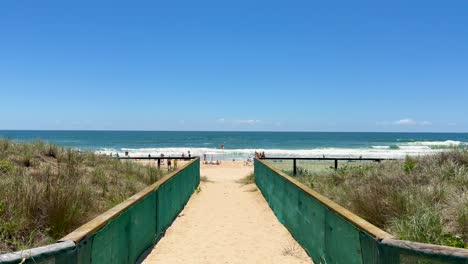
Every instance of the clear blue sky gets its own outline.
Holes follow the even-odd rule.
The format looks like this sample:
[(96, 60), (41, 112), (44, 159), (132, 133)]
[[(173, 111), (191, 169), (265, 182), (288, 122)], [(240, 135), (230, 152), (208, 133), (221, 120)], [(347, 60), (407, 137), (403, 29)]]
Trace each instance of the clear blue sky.
[(135, 130), (226, 130), (321, 131), (468, 131), (468, 1), (366, 1), (125, 1), (38, 1), (4, 0), (0, 4), (0, 129), (112, 129)]

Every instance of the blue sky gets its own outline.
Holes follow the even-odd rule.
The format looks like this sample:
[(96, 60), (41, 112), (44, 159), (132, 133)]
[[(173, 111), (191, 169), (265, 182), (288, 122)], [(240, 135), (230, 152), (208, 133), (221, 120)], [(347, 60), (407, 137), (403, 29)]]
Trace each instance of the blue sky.
[(0, 2), (0, 129), (195, 130), (339, 131), (441, 131), (468, 132), (468, 1), (366, 1), (98, 1), (33, 1), (9, 0)]

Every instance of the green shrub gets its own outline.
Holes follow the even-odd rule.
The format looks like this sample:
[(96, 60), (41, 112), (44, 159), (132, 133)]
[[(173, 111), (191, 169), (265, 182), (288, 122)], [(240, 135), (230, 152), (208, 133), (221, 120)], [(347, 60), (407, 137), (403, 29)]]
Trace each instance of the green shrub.
[(462, 248), (466, 247), (465, 243), (462, 237), (449, 234), (445, 234), (442, 238), (441, 245), (446, 245), (446, 246)]
[(4, 160), (0, 160), (0, 174), (8, 174), (13, 173), (15, 172), (15, 168), (13, 164), (11, 162)]
[(410, 173), (412, 171), (416, 168), (416, 161), (412, 158), (408, 156), (407, 156), (403, 165), (403, 169), (406, 173)]

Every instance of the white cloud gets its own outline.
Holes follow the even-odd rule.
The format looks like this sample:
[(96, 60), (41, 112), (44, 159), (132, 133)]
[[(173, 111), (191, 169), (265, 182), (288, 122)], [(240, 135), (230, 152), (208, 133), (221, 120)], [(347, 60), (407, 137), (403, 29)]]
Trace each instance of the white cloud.
[(391, 121), (377, 122), (378, 125), (385, 125), (404, 126), (428, 126), (432, 125), (432, 123), (428, 121), (420, 121), (410, 118), (406, 118), (395, 121)]
[(262, 123), (262, 121), (257, 119), (233, 119), (231, 120), (223, 118), (219, 118), (217, 121), (217, 123), (235, 125), (256, 125)]
[(260, 123), (262, 122), (259, 120), (252, 119), (248, 119), (246, 120), (234, 120), (234, 123), (240, 124), (253, 125)]
[(413, 125), (417, 123), (415, 120), (407, 118), (408, 119), (402, 119), (394, 122), (395, 125)]

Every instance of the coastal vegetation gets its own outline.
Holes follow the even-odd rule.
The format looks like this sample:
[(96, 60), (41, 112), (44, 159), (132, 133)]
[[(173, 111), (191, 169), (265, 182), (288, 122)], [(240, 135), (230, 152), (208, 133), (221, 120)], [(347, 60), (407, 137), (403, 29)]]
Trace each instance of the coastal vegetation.
[(297, 179), (377, 226), (396, 236), (400, 239), (457, 247), (467, 247), (468, 237), (468, 150), (455, 149), (450, 151), (428, 156), (416, 157), (408, 157), (404, 160), (386, 161), (379, 164), (364, 164), (360, 166), (343, 166), (336, 171), (330, 169), (326, 171), (298, 170)]
[(243, 185), (246, 185), (255, 183), (255, 177), (254, 172), (251, 172), (251, 173), (241, 179), (240, 179), (236, 182), (239, 183)]
[(135, 162), (122, 162), (113, 158), (92, 153), (63, 148), (42, 142), (24, 143), (15, 142), (5, 139), (0, 139), (0, 253), (10, 252), (52, 243), (99, 214), (123, 201), (163, 176), (164, 172), (154, 167), (141, 165)]

